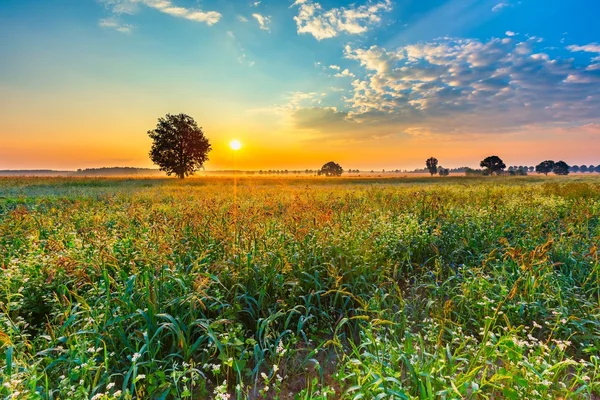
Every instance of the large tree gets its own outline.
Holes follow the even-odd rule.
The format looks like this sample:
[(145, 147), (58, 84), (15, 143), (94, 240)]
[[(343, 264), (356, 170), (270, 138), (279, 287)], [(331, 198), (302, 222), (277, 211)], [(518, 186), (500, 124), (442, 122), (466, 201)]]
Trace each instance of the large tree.
[(426, 166), (428, 170), (431, 175), (432, 176), (438, 173), (438, 160), (434, 157), (432, 157), (426, 160)]
[(570, 171), (570, 167), (566, 162), (562, 161), (559, 161), (554, 164), (553, 168), (553, 172), (558, 175), (568, 175)]
[(148, 135), (154, 140), (149, 154), (152, 161), (159, 166), (161, 170), (166, 172), (169, 177), (173, 174), (182, 179), (200, 169), (208, 159), (208, 154), (211, 149), (209, 141), (205, 136), (201, 128), (196, 123), (193, 118), (185, 114), (174, 115), (168, 114), (163, 118), (159, 118), (157, 126), (154, 130), (148, 131)]
[(506, 168), (506, 166), (502, 160), (497, 156), (489, 156), (480, 162), (480, 167), (486, 168), (490, 175), (494, 173), (498, 174)]
[(551, 172), (552, 172), (554, 168), (555, 162), (551, 160), (546, 160), (537, 165), (535, 169), (537, 174), (538, 173), (542, 173), (546, 175)]
[(343, 168), (338, 164), (332, 161), (331, 161), (322, 166), (323, 167), (318, 171), (318, 175), (324, 175), (328, 177), (341, 176), (343, 172)]

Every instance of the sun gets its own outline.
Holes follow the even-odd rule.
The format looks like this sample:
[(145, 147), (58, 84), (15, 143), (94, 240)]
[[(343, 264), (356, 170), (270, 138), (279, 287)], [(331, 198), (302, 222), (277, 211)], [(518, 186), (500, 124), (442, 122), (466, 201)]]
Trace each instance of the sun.
[(242, 145), (240, 141), (238, 140), (233, 140), (230, 142), (230, 146), (232, 150), (236, 151), (241, 149)]

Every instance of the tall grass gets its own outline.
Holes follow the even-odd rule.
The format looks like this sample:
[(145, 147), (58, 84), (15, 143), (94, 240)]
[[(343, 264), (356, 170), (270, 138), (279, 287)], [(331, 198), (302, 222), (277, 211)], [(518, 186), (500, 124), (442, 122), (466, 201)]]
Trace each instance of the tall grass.
[(372, 180), (242, 179), (234, 202), (230, 179), (191, 180), (41, 179), (0, 179), (0, 395), (6, 398), (56, 399), (203, 398), (372, 398), (424, 399), (485, 398), (591, 398), (600, 394), (600, 270), (597, 250), (600, 242), (600, 182), (595, 179), (482, 178)]

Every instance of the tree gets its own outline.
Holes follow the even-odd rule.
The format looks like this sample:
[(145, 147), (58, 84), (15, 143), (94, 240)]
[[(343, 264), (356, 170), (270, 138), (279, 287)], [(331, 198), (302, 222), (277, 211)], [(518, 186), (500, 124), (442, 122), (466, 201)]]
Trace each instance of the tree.
[(517, 169), (516, 174), (520, 176), (527, 176), (527, 168), (522, 166)]
[(506, 168), (506, 166), (502, 160), (497, 156), (490, 156), (481, 161), (480, 165), (482, 168), (486, 168), (488, 173), (490, 175), (494, 173), (498, 174)]
[(599, 173), (600, 173), (600, 165), (599, 165), (594, 168), (594, 172)]
[(204, 135), (202, 128), (199, 128), (193, 118), (184, 114), (173, 115), (168, 114), (163, 118), (159, 118), (157, 126), (154, 130), (148, 131), (148, 135), (154, 140), (149, 154), (152, 161), (159, 166), (161, 170), (166, 172), (169, 177), (173, 174), (182, 179), (192, 174), (203, 166), (208, 159), (208, 154), (212, 148), (209, 141)]
[(322, 166), (323, 167), (318, 171), (318, 175), (324, 175), (328, 177), (330, 177), (337, 176), (337, 177), (341, 176), (343, 172), (343, 168), (338, 164), (332, 161), (331, 161)]
[(574, 165), (570, 167), (570, 172), (574, 172), (575, 173), (579, 172), (579, 166), (575, 165)]
[(536, 173), (544, 173), (542, 174), (548, 175), (548, 173), (552, 172), (554, 168), (555, 162), (551, 160), (546, 160), (537, 165), (535, 169)]
[(431, 176), (435, 175), (438, 171), (438, 161), (436, 158), (432, 157), (426, 160), (426, 166)]
[(438, 169), (438, 172), (440, 176), (448, 176), (450, 172), (451, 171), (447, 168), (444, 168), (440, 166)]
[(568, 175), (570, 171), (569, 172), (570, 167), (568, 164), (563, 161), (559, 161), (553, 165), (553, 172), (557, 175)]
[(579, 169), (581, 173), (582, 172), (583, 173), (588, 172), (588, 167), (585, 165), (581, 165)]

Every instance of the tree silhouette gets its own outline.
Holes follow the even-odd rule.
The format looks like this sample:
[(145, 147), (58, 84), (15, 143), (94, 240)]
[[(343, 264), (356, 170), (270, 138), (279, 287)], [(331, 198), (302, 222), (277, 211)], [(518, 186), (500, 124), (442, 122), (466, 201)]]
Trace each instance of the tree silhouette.
[(426, 160), (426, 166), (431, 176), (435, 175), (438, 171), (438, 160), (434, 157), (432, 157)]
[(547, 160), (542, 162), (536, 166), (535, 171), (538, 173), (542, 173), (546, 175), (551, 172), (553, 171), (555, 163), (551, 160)]
[(579, 172), (579, 166), (575, 165), (574, 165), (570, 167), (570, 172), (574, 172), (575, 173)]
[(444, 168), (440, 166), (438, 169), (438, 171), (439, 175), (443, 177), (444, 176), (448, 176), (450, 172), (450, 171), (448, 168)]
[(487, 168), (487, 172), (490, 174), (496, 173), (497, 174), (502, 171), (506, 168), (506, 166), (502, 160), (497, 156), (490, 156), (481, 161), (480, 163), (480, 167), (485, 168)]
[(337, 176), (341, 176), (343, 172), (343, 168), (338, 164), (332, 161), (331, 161), (327, 163), (318, 171), (318, 175), (324, 175), (328, 177)]
[(570, 171), (570, 166), (566, 163), (563, 161), (559, 161), (554, 164), (553, 168), (553, 172), (557, 175), (568, 175)]
[(199, 128), (193, 118), (184, 114), (173, 115), (168, 114), (163, 118), (159, 118), (157, 126), (154, 130), (148, 131), (148, 135), (154, 140), (149, 154), (152, 161), (159, 166), (161, 170), (166, 172), (168, 176), (174, 174), (182, 180), (204, 166), (203, 165), (208, 159), (208, 154), (211, 149), (211, 146), (208, 140), (204, 135), (202, 128)]

